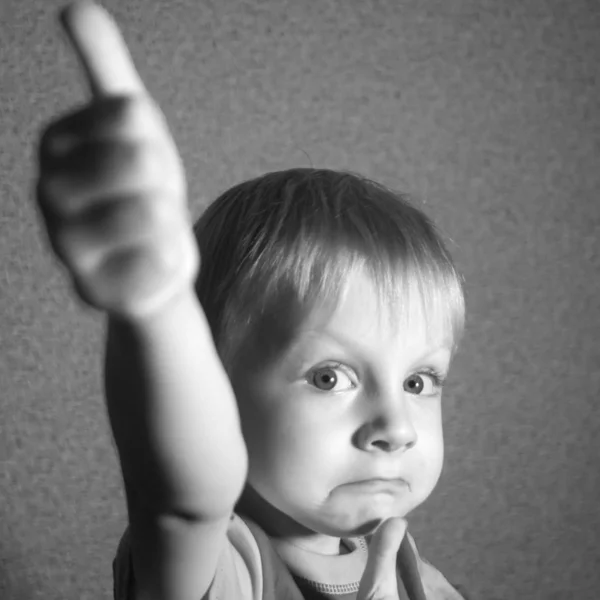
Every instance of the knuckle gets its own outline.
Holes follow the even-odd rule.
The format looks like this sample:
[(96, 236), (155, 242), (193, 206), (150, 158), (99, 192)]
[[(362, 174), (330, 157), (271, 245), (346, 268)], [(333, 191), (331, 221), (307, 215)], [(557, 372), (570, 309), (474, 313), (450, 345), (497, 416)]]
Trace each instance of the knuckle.
[(121, 186), (128, 188), (132, 186), (143, 188), (153, 185), (160, 180), (161, 165), (155, 149), (149, 143), (118, 141), (93, 142), (80, 149), (68, 168), (68, 174), (82, 185), (97, 188), (115, 189)]
[[(36, 189), (38, 203), (64, 216), (73, 215), (89, 209), (101, 199), (109, 200), (118, 197), (132, 198), (138, 195), (143, 195), (151, 200), (156, 196), (170, 197), (169, 178), (165, 172), (164, 160), (159, 147), (151, 142), (114, 141), (103, 141), (84, 144), (51, 166), (48, 166), (40, 172)], [(158, 202), (150, 201), (147, 208), (154, 219), (165, 217)]]
[(48, 213), (57, 222), (61, 222), (69, 219), (75, 216), (85, 209), (89, 201), (85, 191), (79, 183), (76, 177), (68, 173), (63, 173), (57, 172), (46, 176), (40, 183), (38, 190), (38, 205)]
[(56, 231), (54, 238), (54, 247), (57, 254), (63, 261), (69, 270), (74, 274), (82, 276), (90, 273), (99, 260), (99, 250), (94, 248), (87, 236), (80, 230), (76, 228), (71, 228), (63, 226)]
[(76, 226), (80, 230), (79, 237), (87, 239), (89, 244), (107, 251), (141, 243), (155, 243), (163, 234), (168, 229), (169, 211), (164, 209), (166, 203), (149, 195), (135, 195), (131, 197), (119, 197), (106, 200), (91, 207), (81, 216), (75, 220)]
[(113, 244), (122, 245), (146, 238), (158, 227), (158, 221), (152, 208), (157, 202), (149, 202), (146, 197), (136, 197), (132, 198), (118, 198), (97, 207), (86, 216), (86, 221), (91, 229), (99, 236), (103, 236), (107, 244)]
[(50, 122), (42, 132), (39, 146), (41, 155), (48, 157), (55, 157), (64, 154), (70, 150), (75, 144), (87, 131), (93, 122), (98, 109), (93, 105), (72, 111)]

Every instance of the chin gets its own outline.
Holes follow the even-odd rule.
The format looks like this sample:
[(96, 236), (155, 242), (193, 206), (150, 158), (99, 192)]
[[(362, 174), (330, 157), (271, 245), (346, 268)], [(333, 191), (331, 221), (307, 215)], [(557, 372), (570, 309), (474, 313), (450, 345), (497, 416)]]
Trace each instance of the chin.
[(317, 523), (311, 524), (309, 528), (318, 533), (329, 536), (341, 538), (356, 537), (363, 537), (372, 533), (378, 528), (381, 523), (386, 517), (373, 518), (359, 522), (349, 523)]
[(361, 514), (355, 514), (355, 525), (352, 530), (358, 532), (349, 534), (355, 536), (364, 536), (372, 534), (379, 527), (381, 523), (391, 518), (400, 518), (407, 519), (412, 512), (417, 508), (422, 505), (431, 494), (434, 486), (424, 486), (416, 489), (412, 489), (410, 495), (396, 503), (377, 506), (373, 503)]
[(330, 515), (329, 519), (320, 518), (318, 523), (316, 522), (311, 523), (312, 529), (322, 534), (340, 538), (349, 537), (363, 537), (373, 534), (381, 524), (383, 522), (390, 518), (397, 517), (405, 517), (412, 509), (406, 510), (407, 507), (400, 505), (395, 506), (381, 507), (378, 510), (371, 506), (366, 510), (359, 511), (352, 513), (345, 512), (345, 516), (340, 516), (343, 512), (339, 513), (335, 516)]
[(363, 537), (372, 535), (386, 518), (380, 518), (369, 521), (358, 527), (353, 531), (346, 534), (350, 537)]
[(347, 537), (363, 537), (372, 535), (381, 525), (386, 520), (393, 517), (402, 517), (405, 515), (398, 514), (383, 514), (380, 516), (374, 516), (352, 526), (341, 528), (333, 528), (328, 531), (323, 533), (336, 537), (344, 538)]

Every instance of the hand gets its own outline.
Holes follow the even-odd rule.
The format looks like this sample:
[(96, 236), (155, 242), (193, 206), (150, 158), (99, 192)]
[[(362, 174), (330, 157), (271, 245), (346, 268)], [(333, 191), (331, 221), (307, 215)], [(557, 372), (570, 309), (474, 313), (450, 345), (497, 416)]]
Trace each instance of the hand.
[(386, 520), (377, 530), (374, 534), (369, 545), (369, 550), (367, 562), (360, 584), (356, 600), (399, 600), (396, 572), (396, 557), (407, 528), (407, 522), (403, 519), (397, 517)]
[(199, 263), (198, 251), (187, 206), (186, 185), (182, 164), (164, 118), (142, 83), (115, 23), (103, 9), (89, 1), (73, 3), (61, 13), (61, 21), (82, 66), (92, 93), (92, 100), (87, 106), (50, 124), (42, 136), (39, 150), (40, 172), (36, 196), (52, 248), (69, 272), (75, 289), (85, 303), (123, 318), (136, 318), (151, 315), (184, 292), (192, 290)]

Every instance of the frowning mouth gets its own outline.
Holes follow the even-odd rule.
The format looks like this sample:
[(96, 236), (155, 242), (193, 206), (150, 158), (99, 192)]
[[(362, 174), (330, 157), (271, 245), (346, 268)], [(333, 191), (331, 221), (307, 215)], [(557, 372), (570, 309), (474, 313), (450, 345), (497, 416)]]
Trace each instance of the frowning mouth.
[(358, 491), (369, 493), (376, 493), (381, 492), (386, 493), (396, 493), (403, 492), (411, 488), (405, 480), (400, 478), (396, 479), (390, 479), (374, 478), (355, 482), (348, 484), (346, 484)]

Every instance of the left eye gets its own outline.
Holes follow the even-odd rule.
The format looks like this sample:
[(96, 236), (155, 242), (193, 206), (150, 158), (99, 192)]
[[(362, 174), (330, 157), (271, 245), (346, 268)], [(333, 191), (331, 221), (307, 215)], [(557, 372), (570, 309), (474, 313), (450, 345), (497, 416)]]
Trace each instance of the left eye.
[(429, 381), (431, 385), (431, 391), (424, 394), (422, 394), (427, 396), (434, 395), (441, 386), (442, 382), (438, 376), (433, 373), (415, 373), (405, 380), (405, 390), (412, 394), (421, 395), (425, 386), (424, 382)]
[(346, 387), (334, 391), (346, 391), (355, 387), (354, 383), (339, 365), (332, 365), (319, 368), (312, 372), (309, 379), (311, 383), (321, 390), (324, 391), (333, 391), (339, 382), (346, 383)]

